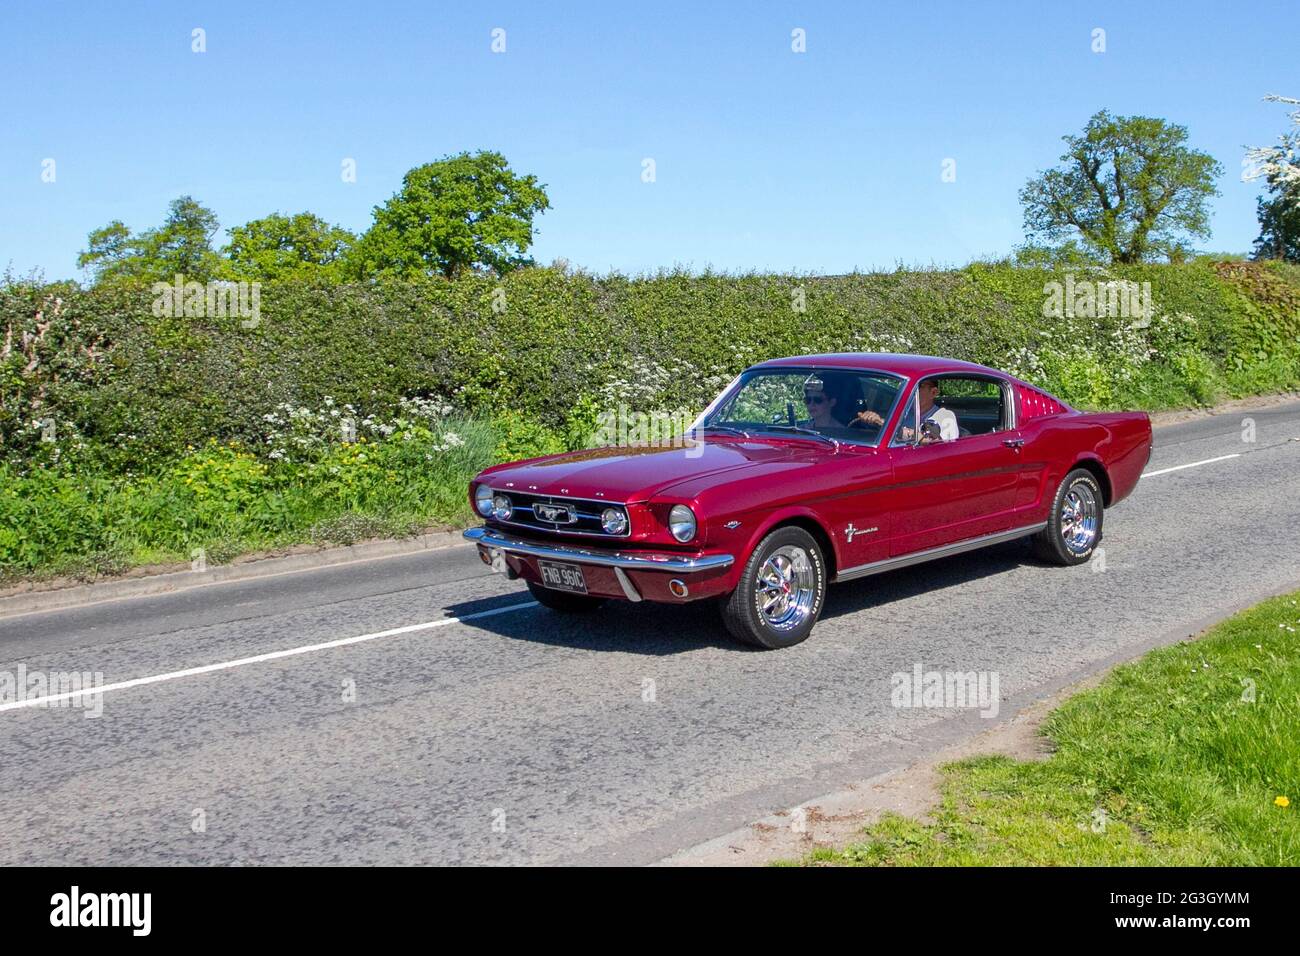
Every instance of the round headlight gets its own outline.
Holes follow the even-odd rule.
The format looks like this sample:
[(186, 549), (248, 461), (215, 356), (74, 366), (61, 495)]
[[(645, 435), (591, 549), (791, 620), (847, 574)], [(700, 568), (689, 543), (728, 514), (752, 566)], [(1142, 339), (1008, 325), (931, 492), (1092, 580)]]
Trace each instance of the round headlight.
[(499, 520), (505, 521), (511, 517), (513, 510), (511, 501), (507, 496), (498, 494), (494, 496), (492, 500), (494, 516)]
[(697, 528), (696, 517), (689, 507), (682, 505), (675, 505), (671, 510), (669, 516), (669, 528), (675, 539), (683, 543), (689, 541), (695, 536)]
[(484, 517), (488, 517), (492, 515), (494, 510), (493, 493), (490, 487), (485, 484), (480, 484), (475, 491), (475, 507), (479, 514)]
[(601, 517), (601, 524), (603, 529), (607, 534), (616, 535), (621, 535), (627, 530), (628, 524), (627, 515), (620, 509), (611, 507), (603, 510)]

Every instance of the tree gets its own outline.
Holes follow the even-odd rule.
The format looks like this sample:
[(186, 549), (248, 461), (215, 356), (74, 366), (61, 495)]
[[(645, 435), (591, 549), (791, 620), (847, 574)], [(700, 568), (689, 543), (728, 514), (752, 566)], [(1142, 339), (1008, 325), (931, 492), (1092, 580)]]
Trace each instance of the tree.
[(1218, 194), (1214, 181), (1223, 169), (1210, 155), (1186, 148), (1187, 130), (1160, 119), (1139, 116), (1113, 117), (1104, 109), (1090, 119), (1081, 136), (1063, 136), (1068, 150), (1060, 157), (1064, 166), (1041, 172), (1019, 192), (1028, 235), (1057, 241), (1077, 233), (1090, 250), (1109, 257), (1114, 264), (1147, 261), (1161, 254), (1178, 258), (1186, 249), (1178, 240), (1180, 232), (1202, 237), (1210, 235), (1207, 199)]
[[(1257, 208), (1261, 232), (1254, 245), (1253, 259), (1284, 259), (1290, 261), (1300, 261), (1300, 111), (1293, 111), (1290, 116), (1294, 129), (1279, 138), (1279, 146), (1247, 148), (1246, 160), (1250, 165), (1243, 177), (1247, 180), (1265, 178), (1270, 196), (1259, 198)], [(1269, 94), (1266, 101), (1300, 105), (1299, 100)]]
[(407, 275), (436, 273), (450, 278), (467, 269), (488, 270), (500, 274), (533, 261), (524, 255), (533, 242), (533, 218), (551, 205), (543, 188), (532, 175), (516, 177), (501, 154), (494, 152), (463, 153), (412, 169), (404, 176), (402, 189), (385, 204), (375, 208), (374, 223), (353, 248), (351, 270), (362, 276), (384, 273)]
[[(1279, 137), (1279, 145), (1267, 147), (1248, 147), (1246, 158), (1251, 165), (1243, 176), (1247, 181), (1263, 178), (1273, 184), (1275, 180), (1285, 189), (1300, 188), (1300, 110), (1289, 113), (1294, 129)], [(1300, 106), (1300, 100), (1271, 94), (1263, 98), (1269, 102), (1276, 102)]]
[(304, 212), (291, 216), (273, 214), (230, 229), (230, 241), (223, 251), (227, 258), (227, 273), (234, 279), (268, 281), (292, 277), (339, 276), (345, 256), (357, 237), (347, 230), (334, 226), (311, 213)]
[(132, 275), (140, 265), (138, 251), (128, 228), (119, 220), (114, 220), (104, 227), (92, 231), (88, 236), (87, 249), (79, 254), (77, 262), (79, 268), (88, 269), (95, 275), (96, 281)]
[(211, 241), (220, 227), (215, 213), (189, 196), (182, 196), (170, 203), (168, 216), (161, 226), (144, 232), (135, 241), (142, 261), (141, 268), (144, 275), (152, 281), (170, 281), (178, 274), (189, 280), (205, 281), (216, 276), (220, 270), (220, 257), (212, 248)]
[(1255, 241), (1252, 256), (1255, 260), (1280, 259), (1293, 262), (1300, 262), (1300, 187), (1287, 188), (1280, 181), (1270, 184), (1271, 197), (1259, 197), (1257, 205), (1257, 215), (1260, 226), (1260, 235)]
[(78, 266), (90, 269), (97, 282), (122, 278), (142, 279), (146, 281), (172, 281), (177, 274), (198, 281), (205, 281), (217, 275), (221, 267), (221, 257), (211, 248), (211, 240), (219, 228), (217, 216), (188, 195), (171, 201), (167, 218), (161, 226), (134, 235), (118, 220), (88, 235), (88, 248), (78, 256)]

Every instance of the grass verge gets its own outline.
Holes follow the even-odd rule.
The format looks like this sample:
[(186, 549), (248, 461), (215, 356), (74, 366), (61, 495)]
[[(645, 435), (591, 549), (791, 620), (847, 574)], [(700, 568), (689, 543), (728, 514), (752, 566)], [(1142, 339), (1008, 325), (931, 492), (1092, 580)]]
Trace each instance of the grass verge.
[(348, 545), (372, 538), (406, 537), (431, 528), (464, 526), (472, 517), (466, 494), (469, 479), (498, 457), (498, 432), (487, 422), (467, 418), (442, 422), (436, 430), (414, 425), (377, 438), (324, 444), (300, 456), (268, 460), (265, 455), (234, 442), (211, 442), (146, 473), (119, 475), (96, 473), (71, 463), (19, 473), (0, 463), (0, 585), (55, 576), (87, 580), (118, 574), (134, 566), (188, 562), (200, 557), (209, 565), (223, 564), (242, 554), (303, 544)]
[(1300, 857), (1300, 592), (1269, 600), (1218, 625), (1200, 638), (1151, 652), (1139, 660), (1116, 668), (1099, 686), (1072, 697), (1050, 715), (1043, 728), (1057, 750), (1042, 762), (1023, 762), (1000, 756), (983, 756), (945, 765), (940, 803), (928, 823), (890, 814), (865, 830), (863, 839), (839, 850), (819, 849), (801, 862), (808, 865), (921, 866), (963, 865), (1298, 865)]

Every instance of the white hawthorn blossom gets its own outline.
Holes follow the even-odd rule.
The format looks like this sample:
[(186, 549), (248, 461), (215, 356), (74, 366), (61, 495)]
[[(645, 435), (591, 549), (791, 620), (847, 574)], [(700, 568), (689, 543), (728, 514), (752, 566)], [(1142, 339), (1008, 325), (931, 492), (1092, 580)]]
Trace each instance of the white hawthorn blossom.
[[(1246, 154), (1247, 166), (1244, 173), (1245, 181), (1264, 179), (1272, 186), (1279, 186), (1285, 193), (1300, 186), (1300, 110), (1293, 110), (1289, 115), (1294, 128), (1279, 137), (1279, 145), (1262, 147), (1248, 147)], [(1264, 100), (1296, 106), (1300, 106), (1300, 100), (1270, 93)]]

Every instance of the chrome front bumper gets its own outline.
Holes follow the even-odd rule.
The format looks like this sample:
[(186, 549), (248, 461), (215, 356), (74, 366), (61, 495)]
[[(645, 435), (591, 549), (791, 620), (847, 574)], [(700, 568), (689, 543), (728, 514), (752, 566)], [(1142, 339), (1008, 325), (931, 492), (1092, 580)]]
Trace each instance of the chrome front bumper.
[(595, 551), (580, 547), (554, 544), (542, 544), (514, 537), (487, 527), (477, 527), (462, 532), (465, 538), (489, 549), (541, 558), (629, 570), (647, 570), (671, 572), (681, 574), (715, 570), (733, 565), (734, 557), (729, 554), (716, 554), (692, 556), (660, 552)]

